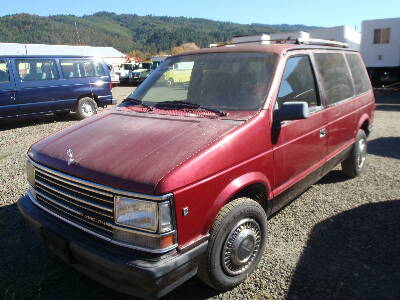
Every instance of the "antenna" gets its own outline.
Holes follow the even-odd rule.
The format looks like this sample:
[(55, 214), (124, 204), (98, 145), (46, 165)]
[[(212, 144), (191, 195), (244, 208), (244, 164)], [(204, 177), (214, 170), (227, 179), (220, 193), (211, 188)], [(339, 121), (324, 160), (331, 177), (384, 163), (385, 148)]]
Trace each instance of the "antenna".
[(78, 29), (76, 21), (74, 23), (75, 25), (76, 33), (78, 40), (79, 45), (78, 43), (79, 47), (80, 45), (81, 54), (82, 58), (84, 55), (82, 45)]

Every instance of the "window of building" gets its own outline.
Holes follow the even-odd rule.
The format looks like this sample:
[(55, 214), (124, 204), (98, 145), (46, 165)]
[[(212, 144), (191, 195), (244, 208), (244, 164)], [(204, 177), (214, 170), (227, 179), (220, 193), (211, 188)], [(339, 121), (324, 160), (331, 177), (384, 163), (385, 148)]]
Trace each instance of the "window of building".
[(357, 95), (358, 95), (365, 92), (369, 90), (370, 88), (369, 78), (368, 77), (364, 66), (359, 55), (355, 54), (346, 54), (346, 59), (347, 59), (354, 82), (355, 91)]
[(278, 94), (277, 103), (278, 109), (284, 102), (303, 101), (308, 103), (309, 107), (318, 106), (319, 104), (314, 76), (309, 57), (307, 56), (297, 56), (288, 59)]
[(0, 83), (10, 82), (9, 81), (9, 75), (6, 61), (2, 60), (0, 60)]
[(389, 37), (390, 39), (390, 28), (385, 28), (381, 29), (375, 29), (374, 32), (374, 44), (383, 44), (388, 43), (390, 42)]
[(343, 54), (339, 53), (316, 53), (315, 58), (317, 70), (320, 75), (322, 83), (326, 96), (328, 105), (344, 100), (353, 96), (354, 94), (351, 76), (349, 71)]
[(15, 61), (18, 74), (21, 80), (26, 81), (32, 81), (51, 80), (58, 79), (59, 75), (57, 69), (55, 60), (27, 59), (19, 59)]

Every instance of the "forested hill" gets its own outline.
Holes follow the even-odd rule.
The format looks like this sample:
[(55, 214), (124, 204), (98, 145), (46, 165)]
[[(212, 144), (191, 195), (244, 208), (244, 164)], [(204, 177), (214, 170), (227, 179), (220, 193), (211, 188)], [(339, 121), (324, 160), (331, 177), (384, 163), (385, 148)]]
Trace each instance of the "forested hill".
[(167, 51), (178, 45), (192, 41), (201, 47), (205, 47), (212, 43), (230, 40), (235, 35), (242, 35), (247, 34), (307, 30), (315, 28), (301, 25), (272, 25), (256, 24), (244, 25), (235, 23), (214, 21), (197, 18), (173, 17), (141, 16), (133, 14), (117, 14), (105, 12), (100, 12), (95, 14), (81, 17), (70, 15), (57, 15), (46, 17), (27, 14), (18, 14), (0, 17), (0, 42), (59, 44), (69, 44), (74, 45), (81, 44), (97, 46), (111, 46), (123, 52), (138, 50), (149, 53), (157, 53), (161, 51)]

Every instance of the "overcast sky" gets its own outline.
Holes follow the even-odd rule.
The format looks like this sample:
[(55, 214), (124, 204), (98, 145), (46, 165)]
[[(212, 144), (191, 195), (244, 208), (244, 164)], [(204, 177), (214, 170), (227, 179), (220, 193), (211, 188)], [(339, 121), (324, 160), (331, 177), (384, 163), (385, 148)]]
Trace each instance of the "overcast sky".
[(97, 0), (93, 1), (71, 0), (64, 1), (44, 0), (20, 0), (16, 1), (1, 1), (0, 8), (0, 16), (18, 13), (30, 13), (44, 16), (58, 14), (66, 14), (83, 15), (101, 11), (109, 11), (117, 13), (123, 13), (143, 15), (196, 17), (247, 24), (252, 23), (275, 24), (301, 24), (327, 27), (331, 26), (346, 25), (360, 29), (361, 20), (400, 17), (400, 0), (387, 0), (383, 1), (371, 0), (332, 0), (328, 1), (322, 0), (281, 0), (277, 1), (247, 0), (231, 1), (225, 0), (204, 0), (200, 1), (192, 0), (181, 1), (173, 0), (153, 0), (135, 1)]

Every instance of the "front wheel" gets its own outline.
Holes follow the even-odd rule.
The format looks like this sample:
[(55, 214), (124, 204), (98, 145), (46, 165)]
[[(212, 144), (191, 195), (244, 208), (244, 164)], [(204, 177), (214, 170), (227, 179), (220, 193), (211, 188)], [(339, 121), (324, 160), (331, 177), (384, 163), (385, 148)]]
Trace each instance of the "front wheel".
[(346, 175), (350, 177), (355, 177), (359, 176), (362, 172), (364, 167), (367, 154), (367, 139), (366, 135), (364, 131), (360, 129), (357, 134), (356, 139), (349, 157), (341, 163), (342, 168), (342, 172)]
[(77, 118), (81, 120), (92, 116), (97, 113), (97, 104), (93, 99), (88, 97), (84, 97), (79, 100), (77, 104), (76, 110), (76, 114)]
[(267, 217), (263, 208), (255, 201), (248, 198), (238, 198), (227, 204), (220, 211), (211, 229), (209, 242), (207, 251), (204, 255), (200, 264), (198, 275), (201, 280), (213, 288), (219, 290), (225, 290), (230, 289), (242, 283), (251, 272), (255, 269), (261, 258), (266, 247), (267, 235)]

